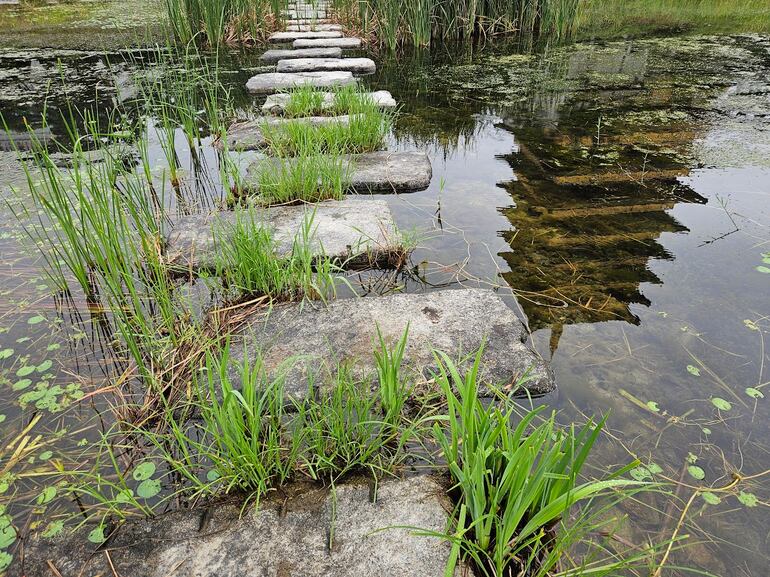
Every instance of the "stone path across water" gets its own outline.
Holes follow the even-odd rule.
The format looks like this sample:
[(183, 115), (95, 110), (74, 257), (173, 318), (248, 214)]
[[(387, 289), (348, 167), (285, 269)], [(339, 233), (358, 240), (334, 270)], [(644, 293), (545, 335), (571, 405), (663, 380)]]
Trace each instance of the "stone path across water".
[(280, 72), (333, 71), (346, 70), (358, 74), (370, 74), (375, 72), (376, 68), (374, 61), (368, 58), (291, 58), (278, 61), (276, 70)]
[[(279, 128), (287, 123), (296, 123), (317, 126), (328, 124), (349, 124), (351, 116), (346, 115), (338, 116), (317, 116), (293, 118), (285, 118), (277, 116), (268, 116), (255, 120), (236, 122), (227, 129), (227, 141), (228, 149), (236, 151), (259, 150), (267, 147), (268, 141), (265, 133)], [(219, 142), (218, 147), (222, 148)]]
[[(262, 110), (263, 114), (283, 115), (290, 99), (290, 94), (286, 93), (279, 93), (268, 96), (262, 106)], [(391, 109), (396, 108), (397, 103), (390, 92), (382, 90), (373, 92), (367, 94), (368, 98), (381, 107), (385, 109)], [(321, 104), (321, 109), (331, 109), (335, 104), (334, 95), (330, 93), (326, 93)]]
[(319, 48), (329, 48), (356, 49), (361, 47), (362, 43), (361, 38), (352, 37), (343, 37), (339, 38), (300, 38), (293, 41), (292, 46), (296, 49)]
[(309, 48), (293, 50), (294, 49), (276, 49), (267, 51), (259, 58), (263, 61), (268, 62), (277, 62), (283, 59), (314, 58), (342, 58), (342, 49), (338, 47), (319, 47), (317, 48)]
[(283, 90), (305, 86), (312, 86), (318, 88), (327, 88), (337, 86), (351, 85), (356, 83), (356, 79), (350, 71), (311, 71), (309, 72), (285, 73), (280, 72), (259, 74), (249, 79), (245, 87), (253, 94), (269, 94), (278, 90)]

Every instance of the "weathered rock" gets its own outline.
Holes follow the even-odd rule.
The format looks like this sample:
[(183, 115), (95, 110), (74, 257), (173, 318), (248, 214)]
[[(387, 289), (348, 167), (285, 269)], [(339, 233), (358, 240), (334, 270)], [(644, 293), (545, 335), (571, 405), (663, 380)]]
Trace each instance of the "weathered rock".
[(324, 31), (342, 31), (342, 26), (337, 24), (318, 24), (313, 23), (309, 24), (288, 24), (286, 27), (286, 31), (295, 32)]
[(332, 47), (337, 47), (343, 49), (353, 49), (360, 48), (362, 44), (361, 39), (356, 37), (342, 37), (344, 38), (322, 39), (298, 39), (293, 42), (293, 47), (297, 49)]
[[(288, 118), (269, 116), (254, 120), (236, 122), (227, 129), (227, 140), (228, 148), (232, 150), (258, 150), (264, 148), (267, 144), (266, 132), (272, 129), (277, 129), (288, 123), (308, 124), (314, 126), (326, 124), (348, 124), (351, 116), (345, 115), (339, 116), (318, 116), (294, 118)], [(216, 146), (221, 149), (221, 142), (217, 142)]]
[(343, 55), (341, 48), (333, 48), (314, 48), (298, 49), (294, 50), (290, 49), (275, 49), (266, 51), (260, 58), (263, 62), (277, 62), (284, 59), (303, 58), (339, 58)]
[[(348, 190), (357, 193), (393, 193), (423, 190), (429, 186), (432, 175), (432, 168), (428, 156), (421, 152), (401, 152), (382, 151), (363, 154), (345, 156), (352, 163), (347, 175), (349, 181)], [(244, 184), (248, 191), (258, 193), (257, 179), (262, 163), (272, 163), (285, 162), (291, 165), (292, 159), (284, 160), (268, 158), (258, 160), (250, 165)]]
[[(337, 300), (327, 305), (294, 304), (276, 307), (269, 313), (256, 315), (232, 342), (231, 356), (236, 365), (246, 355), (262, 354), (268, 371), (285, 371), (287, 359), (297, 359), (286, 374), (285, 391), (291, 399), (304, 399), (308, 393), (309, 374), (323, 376), (343, 362), (360, 376), (377, 373), (373, 353), (378, 341), (378, 327), (387, 342), (395, 343), (409, 326), (409, 338), (402, 367), (405, 375), (422, 381), (430, 379), (435, 367), (434, 349), (445, 351), (452, 359), (464, 358), (485, 344), (480, 373), (481, 382), (509, 390), (521, 377), (528, 377), (520, 394), (545, 394), (556, 388), (552, 374), (546, 363), (525, 343), (527, 331), (514, 312), (490, 289), (461, 289), (419, 294), (409, 294)], [(492, 391), (486, 386), (481, 386), (480, 393), (487, 396)], [(233, 368), (232, 377), (237, 382), (238, 374)]]
[(325, 19), (327, 18), (327, 14), (325, 10), (309, 9), (303, 9), (301, 10), (288, 10), (283, 13), (284, 18), (291, 20), (310, 20)]
[(277, 64), (277, 71), (289, 73), (296, 72), (321, 71), (349, 71), (360, 74), (368, 74), (376, 72), (376, 65), (373, 60), (366, 58), (299, 58), (295, 59), (280, 60)]
[(297, 39), (304, 38), (316, 39), (323, 38), (338, 38), (342, 37), (342, 33), (339, 31), (308, 31), (306, 32), (276, 32), (271, 35), (268, 40), (273, 43), (283, 43), (292, 42)]
[(349, 71), (319, 71), (315, 72), (280, 73), (281, 72), (258, 74), (249, 79), (246, 85), (248, 91), (255, 94), (266, 94), (277, 91), (303, 86), (310, 86), (322, 88), (355, 84), (357, 81)]
[[(285, 93), (269, 95), (262, 107), (262, 113), (267, 114), (280, 115), (284, 114), (287, 105), (290, 99), (290, 95)], [(368, 97), (381, 108), (386, 109), (395, 108), (397, 105), (390, 92), (382, 90), (374, 92), (368, 93)], [(335, 101), (333, 93), (326, 93), (320, 108), (325, 109), (329, 109), (333, 107)]]
[(413, 531), (399, 527), (414, 527), (439, 532), (446, 531), (449, 521), (447, 497), (442, 486), (429, 477), (421, 476), (408, 479), (380, 481), (374, 503), (367, 484), (337, 484), (334, 497), (326, 490), (312, 486), (263, 501), (258, 509), (248, 508), (243, 514), (238, 503), (215, 505), (206, 527), (201, 531), (202, 512), (198, 510), (177, 511), (154, 519), (129, 522), (118, 528), (107, 545), (98, 548), (85, 538), (92, 527), (83, 527), (74, 534), (55, 539), (33, 538), (25, 546), (25, 562), (11, 568), (11, 576), (50, 577), (53, 573), (49, 561), (62, 576), (180, 577), (235, 577), (254, 576), (351, 577), (389, 575), (404, 577), (441, 577), (444, 573), (451, 545), (439, 539), (415, 535)]
[(401, 250), (390, 210), (385, 201), (359, 198), (351, 198), (341, 201), (329, 201), (308, 205), (284, 206), (252, 209), (251, 214), (247, 211), (228, 211), (178, 218), (166, 240), (166, 259), (174, 267), (180, 270), (214, 269), (220, 244), (227, 241), (237, 218), (249, 219), (253, 217), (256, 222), (262, 223), (272, 231), (278, 255), (290, 254), (295, 239), (300, 234), (305, 220), (312, 217), (312, 231), (311, 248), (318, 256), (325, 255), (349, 268), (387, 266), (390, 258)]

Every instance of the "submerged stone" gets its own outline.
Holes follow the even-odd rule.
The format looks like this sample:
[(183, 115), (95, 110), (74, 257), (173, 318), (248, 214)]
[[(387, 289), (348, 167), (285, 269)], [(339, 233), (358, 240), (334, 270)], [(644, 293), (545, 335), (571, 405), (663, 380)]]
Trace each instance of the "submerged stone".
[[(284, 114), (291, 95), (286, 93), (279, 93), (268, 96), (262, 107), (262, 113), (267, 114), (280, 115)], [(397, 104), (389, 91), (381, 90), (382, 91), (371, 92), (366, 94), (369, 99), (381, 108), (386, 109), (396, 108)], [(321, 109), (331, 109), (335, 103), (335, 96), (331, 93), (325, 93), (321, 105)]]
[(344, 38), (320, 39), (298, 39), (293, 42), (293, 47), (297, 49), (336, 47), (343, 49), (351, 49), (360, 48), (362, 44), (361, 39), (356, 37), (342, 37)]
[[(288, 118), (269, 116), (253, 120), (237, 122), (231, 125), (227, 131), (227, 143), (229, 149), (241, 151), (248, 150), (258, 150), (267, 146), (266, 132), (280, 127), (289, 123), (307, 124), (313, 126), (317, 126), (325, 124), (348, 124), (351, 116), (345, 115), (339, 116), (317, 116), (293, 118)], [(215, 146), (222, 148), (220, 140)]]
[[(94, 527), (87, 526), (64, 538), (46, 539), (38, 536), (26, 543), (24, 562), (11, 567), (11, 576), (49, 577), (53, 566), (60, 575), (119, 575), (123, 577), (163, 577), (186, 575), (198, 577), (289, 576), (318, 577), (326, 576), (347, 577), (394, 575), (401, 577), (443, 576), (451, 548), (448, 541), (417, 535), (408, 526), (442, 533), (447, 529), (451, 507), (443, 487), (429, 476), (419, 476), (407, 480), (380, 480), (373, 500), (368, 483), (337, 484), (334, 493), (314, 486), (292, 487), (261, 502), (259, 508), (249, 507), (242, 511), (239, 503), (222, 503), (209, 510), (180, 510), (151, 519), (128, 522), (117, 528), (106, 545), (98, 546), (88, 541), (87, 535)], [(462, 566), (455, 573), (461, 575)]]
[[(429, 186), (432, 176), (432, 169), (429, 157), (423, 152), (402, 152), (380, 151), (356, 155), (345, 155), (351, 165), (347, 175), (349, 191), (359, 193), (388, 193), (409, 192), (423, 190)], [(290, 167), (293, 159), (264, 158), (256, 161), (248, 167), (248, 173), (244, 183), (247, 190), (258, 193), (258, 176), (263, 163), (273, 163), (286, 162)]]
[(342, 37), (342, 33), (339, 31), (304, 31), (302, 32), (276, 32), (271, 35), (268, 40), (273, 43), (283, 43), (292, 42), (298, 39), (303, 38), (317, 39), (322, 38), (338, 38)]
[(294, 50), (290, 49), (275, 49), (266, 51), (260, 58), (263, 62), (277, 62), (284, 59), (303, 58), (339, 58), (343, 55), (341, 48), (333, 48), (314, 48), (298, 49)]
[(298, 58), (292, 59), (280, 60), (277, 64), (277, 71), (289, 73), (294, 72), (321, 71), (349, 71), (360, 74), (370, 74), (376, 72), (376, 65), (373, 60), (366, 58)]
[(249, 79), (246, 85), (248, 91), (255, 94), (265, 94), (277, 91), (303, 86), (312, 86), (318, 88), (323, 88), (355, 84), (357, 81), (349, 71), (316, 71), (311, 72), (283, 73), (279, 72), (258, 74)]
[(171, 266), (180, 270), (210, 270), (215, 268), (220, 245), (229, 239), (238, 217), (248, 223), (250, 218), (270, 229), (279, 255), (289, 254), (307, 219), (312, 218), (312, 231), (311, 248), (318, 257), (324, 255), (349, 268), (387, 266), (390, 257), (401, 250), (390, 210), (384, 200), (351, 198), (341, 201), (328, 201), (312, 204), (226, 211), (182, 217), (176, 220), (166, 240), (165, 255)]
[[(231, 356), (236, 365), (247, 355), (261, 354), (268, 371), (285, 374), (287, 360), (296, 359), (286, 374), (285, 391), (293, 399), (304, 399), (309, 392), (309, 381), (316, 383), (343, 362), (358, 376), (377, 375), (373, 352), (378, 346), (378, 328), (385, 340), (393, 345), (409, 326), (409, 337), (402, 365), (404, 375), (419, 383), (429, 383), (436, 366), (433, 350), (443, 350), (453, 360), (466, 358), (484, 344), (480, 375), (482, 395), (491, 395), (490, 384), (509, 392), (521, 378), (528, 376), (518, 394), (545, 394), (555, 389), (552, 373), (546, 363), (525, 343), (527, 332), (522, 322), (494, 291), (483, 289), (460, 289), (418, 294), (402, 294), (369, 298), (339, 299), (327, 305), (291, 304), (274, 307), (269, 313), (257, 313), (232, 341)], [(472, 358), (463, 362), (461, 370), (473, 362)], [(233, 368), (232, 377), (237, 382), (238, 376)]]

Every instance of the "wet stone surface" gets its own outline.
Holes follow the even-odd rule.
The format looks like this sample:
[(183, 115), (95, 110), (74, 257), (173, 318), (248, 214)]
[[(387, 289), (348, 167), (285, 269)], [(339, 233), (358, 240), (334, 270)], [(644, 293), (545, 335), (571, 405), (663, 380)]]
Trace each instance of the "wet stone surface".
[(293, 42), (293, 47), (296, 49), (318, 48), (329, 47), (336, 47), (344, 49), (353, 49), (360, 48), (362, 44), (361, 39), (356, 37), (343, 37), (345, 38), (327, 39), (298, 39)]
[(288, 89), (303, 86), (310, 86), (321, 88), (349, 85), (357, 82), (350, 71), (309, 71), (307, 72), (285, 73), (280, 72), (259, 74), (249, 79), (246, 85), (247, 90), (254, 94), (266, 94), (280, 90)]
[(366, 58), (291, 58), (293, 59), (280, 60), (277, 64), (277, 72), (284, 72), (331, 71), (337, 71), (344, 70), (359, 74), (368, 74), (376, 72), (376, 65), (373, 60)]
[[(303, 38), (317, 39), (322, 38), (338, 38), (342, 37), (342, 32), (338, 31), (320, 31), (290, 32), (276, 32), (269, 37), (269, 42), (276, 43), (285, 43), (292, 42), (298, 39)], [(313, 24), (311, 21), (307, 24)]]
[[(391, 213), (385, 201), (353, 198), (340, 201), (328, 201), (312, 205), (282, 206), (240, 212), (240, 217), (248, 223), (253, 214), (254, 221), (271, 229), (280, 256), (291, 252), (294, 240), (301, 231), (306, 218), (312, 217), (313, 238), (311, 244), (318, 256), (325, 255), (352, 268), (387, 263), (387, 257), (399, 248)], [(172, 265), (184, 270), (213, 269), (216, 265), (218, 243), (225, 242), (237, 221), (238, 213), (230, 211), (183, 217), (175, 222), (166, 242), (166, 258)]]
[(448, 503), (441, 485), (428, 476), (381, 481), (373, 503), (367, 484), (345, 484), (336, 487), (336, 503), (326, 490), (317, 487), (296, 491), (294, 495), (262, 503), (259, 509), (250, 508), (241, 515), (240, 504), (216, 506), (205, 528), (201, 530), (202, 510), (174, 512), (155, 519), (125, 523), (101, 550), (87, 540), (88, 526), (67, 537), (53, 540), (35, 539), (26, 546), (26, 564), (13, 566), (11, 576), (46, 577), (52, 575), (50, 561), (61, 575), (113, 575), (113, 570), (123, 577), (170, 577), (184, 575), (200, 577), (237, 577), (252, 575), (319, 577), (329, 575), (352, 577), (364, 575), (391, 575), (422, 577), (443, 575), (450, 550), (449, 544), (434, 538), (416, 536), (406, 529), (389, 528), (409, 526), (435, 531), (445, 531), (448, 521)]
[[(378, 341), (378, 327), (387, 342), (395, 344), (409, 325), (409, 338), (402, 367), (405, 375), (419, 380), (429, 379), (436, 366), (432, 349), (444, 350), (454, 361), (473, 353), (485, 342), (485, 347), (480, 374), (481, 382), (510, 389), (526, 373), (529, 377), (520, 393), (543, 394), (554, 390), (555, 384), (548, 365), (525, 343), (527, 331), (515, 313), (490, 289), (460, 289), (421, 294), (403, 294), (369, 298), (343, 299), (330, 303), (327, 307), (293, 304), (274, 308), (268, 315), (261, 313), (251, 320), (232, 343), (231, 355), (236, 367), (243, 356), (261, 352), (267, 369), (276, 372), (290, 357), (299, 359), (290, 369), (285, 382), (287, 396), (302, 400), (308, 393), (308, 375), (319, 375), (318, 382), (342, 361), (360, 376), (377, 374), (373, 351)], [(482, 385), (482, 395), (491, 393)], [(233, 371), (232, 378), (237, 382), (238, 375)]]
[(260, 58), (263, 62), (277, 62), (284, 59), (305, 58), (340, 58), (342, 54), (341, 48), (332, 48), (316, 48), (298, 49), (294, 50), (290, 49), (275, 49), (266, 51)]

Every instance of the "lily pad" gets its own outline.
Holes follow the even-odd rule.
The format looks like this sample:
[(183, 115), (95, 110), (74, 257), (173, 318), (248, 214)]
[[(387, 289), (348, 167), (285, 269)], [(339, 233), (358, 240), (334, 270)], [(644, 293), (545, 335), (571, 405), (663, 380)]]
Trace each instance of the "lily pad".
[(143, 481), (151, 478), (156, 471), (156, 467), (154, 463), (150, 461), (145, 461), (136, 466), (133, 471), (132, 475), (135, 480), (139, 481)]
[(57, 493), (56, 487), (51, 486), (43, 489), (43, 490), (37, 497), (36, 501), (38, 505), (43, 505), (48, 503), (54, 499)]
[(31, 374), (31, 373), (35, 371), (36, 367), (34, 366), (26, 365), (19, 368), (16, 373), (16, 376), (20, 377), (24, 377)]
[(7, 348), (0, 350), (0, 360), (4, 360), (10, 358), (14, 353), (14, 349), (10, 348)]
[(687, 470), (690, 475), (697, 480), (701, 480), (705, 478), (705, 471), (700, 467), (696, 465), (690, 465)]
[(0, 551), (0, 572), (5, 571), (10, 565), (13, 560), (13, 556), (4, 551)]
[(770, 267), (760, 265), (756, 267), (756, 270), (761, 273), (768, 274), (770, 274)]
[(652, 474), (647, 468), (643, 466), (639, 466), (631, 470), (630, 474), (633, 479), (637, 481), (643, 481), (652, 478)]
[(88, 541), (97, 544), (102, 544), (105, 540), (104, 529), (103, 525), (99, 525), (90, 532), (87, 537)]
[(712, 403), (717, 409), (727, 411), (731, 410), (732, 406), (731, 403), (719, 397), (715, 397), (711, 399)]
[(137, 488), (137, 494), (141, 497), (145, 499), (151, 498), (155, 496), (159, 493), (161, 489), (161, 485), (160, 480), (156, 479), (148, 479), (139, 484)]
[(764, 398), (764, 395), (759, 389), (751, 387), (749, 387), (745, 389), (745, 393), (750, 397), (756, 399), (760, 398)]
[(37, 372), (43, 373), (44, 372), (51, 368), (52, 364), (52, 360), (46, 360), (39, 364), (36, 368)]

